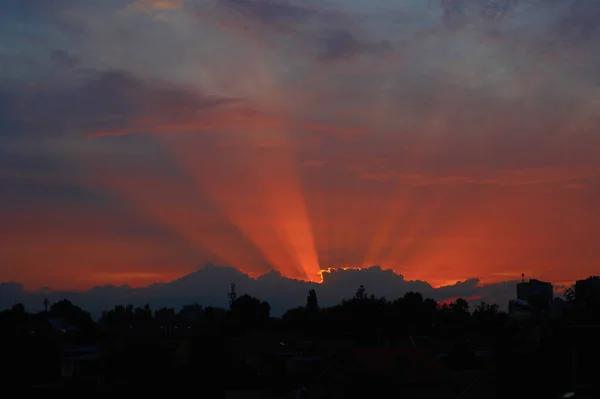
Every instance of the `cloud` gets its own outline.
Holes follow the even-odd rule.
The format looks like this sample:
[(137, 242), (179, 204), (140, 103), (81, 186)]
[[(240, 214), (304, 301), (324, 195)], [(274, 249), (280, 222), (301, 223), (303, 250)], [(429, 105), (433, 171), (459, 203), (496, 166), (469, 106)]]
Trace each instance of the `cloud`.
[(564, 13), (558, 21), (556, 26), (562, 40), (569, 41), (574, 44), (590, 40), (597, 33), (596, 31), (600, 25), (600, 4), (595, 1), (575, 0), (571, 2), (570, 7), (566, 8)]
[(373, 57), (386, 56), (392, 53), (393, 47), (388, 40), (371, 38), (360, 27), (361, 21), (352, 14), (347, 12), (338, 4), (320, 4), (312, 2), (304, 3), (273, 0), (227, 0), (218, 2), (218, 8), (222, 10), (225, 20), (231, 21), (226, 25), (247, 35), (249, 29), (257, 30), (262, 36), (258, 40), (265, 42), (270, 41), (269, 35), (283, 35), (293, 41), (284, 45), (292, 46), (304, 53), (309, 57), (321, 63), (328, 63), (336, 61), (351, 60), (361, 56), (369, 56)]
[(128, 8), (133, 11), (140, 12), (146, 12), (160, 10), (158, 11), (171, 10), (175, 10), (181, 8), (184, 0), (137, 0), (129, 4)]
[(303, 25), (309, 22), (309, 19), (323, 17), (325, 13), (319, 9), (305, 5), (294, 4), (289, 2), (277, 0), (224, 0), (218, 2), (219, 6), (225, 8), (230, 12), (239, 13), (250, 19), (256, 20), (263, 24), (280, 29), (288, 29)]
[(176, 124), (180, 121), (191, 121), (201, 124), (203, 112), (239, 101), (231, 98), (221, 98), (214, 96), (204, 96), (195, 91), (158, 81), (143, 81), (123, 71), (91, 71), (79, 70), (74, 73), (74, 79), (66, 84), (48, 87), (36, 92), (28, 92), (15, 88), (0, 90), (0, 120), (3, 126), (2, 133), (15, 135), (24, 134), (51, 135), (82, 135), (89, 132), (104, 131), (125, 131), (144, 128), (143, 120), (150, 118), (147, 125), (164, 124)]
[(52, 57), (58, 65), (66, 69), (73, 69), (77, 64), (77, 59), (69, 54), (69, 53), (63, 50), (54, 50), (52, 53)]
[(359, 270), (332, 270), (323, 273), (324, 280), (321, 284), (305, 282), (287, 278), (278, 273), (273, 272), (254, 278), (234, 268), (211, 265), (206, 265), (197, 271), (167, 283), (152, 284), (144, 288), (131, 288), (127, 286), (97, 286), (85, 292), (58, 292), (54, 291), (34, 292), (25, 291), (22, 285), (15, 283), (4, 283), (0, 285), (0, 294), (2, 298), (2, 306), (8, 307), (17, 302), (23, 302), (30, 311), (42, 310), (43, 298), (47, 297), (53, 301), (63, 298), (68, 299), (90, 311), (97, 317), (105, 310), (119, 304), (127, 304), (132, 303), (139, 307), (149, 302), (153, 308), (168, 306), (179, 308), (187, 304), (198, 303), (207, 306), (227, 307), (227, 295), (231, 283), (235, 283), (238, 295), (248, 294), (270, 302), (273, 315), (280, 316), (287, 310), (297, 306), (304, 306), (308, 290), (316, 289), (321, 306), (332, 306), (353, 296), (360, 285), (364, 285), (368, 293), (392, 300), (410, 291), (420, 292), (425, 296), (441, 301), (458, 298), (478, 297), (477, 301), (495, 302), (505, 309), (508, 301), (516, 295), (515, 281), (487, 284), (481, 284), (477, 278), (447, 286), (436, 288), (423, 281), (407, 281), (402, 275), (376, 267)]
[(463, 0), (442, 0), (440, 4), (443, 11), (442, 18), (445, 25), (449, 28), (454, 29), (463, 28), (475, 20), (482, 20), (488, 22), (497, 22), (502, 20), (512, 11), (516, 9), (522, 1), (518, 0), (487, 0), (483, 1)]
[(2, 304), (5, 308), (9, 308), (14, 304), (20, 302), (24, 299), (26, 293), (22, 284), (14, 282), (4, 282), (0, 284), (0, 296), (2, 299)]
[[(49, 137), (69, 135), (79, 137), (119, 136), (140, 133), (153, 133), (157, 134), (235, 131), (243, 129), (248, 131), (239, 135), (242, 140), (254, 130), (281, 128), (287, 126), (305, 131), (323, 132), (342, 137), (359, 133), (363, 128), (358, 128), (299, 120), (261, 110), (258, 105), (244, 99), (204, 94), (196, 89), (153, 79), (142, 79), (125, 71), (113, 70), (106, 71), (88, 70), (83, 68), (73, 69), (78, 63), (77, 59), (64, 51), (58, 49), (52, 53), (53, 60), (64, 68), (72, 69), (69, 82), (62, 81), (34, 90), (27, 90), (21, 85), (0, 88), (0, 135), (43, 135)], [(267, 142), (277, 142), (281, 140), (279, 136), (260, 140), (262, 146)]]
[(317, 54), (316, 60), (323, 62), (330, 62), (353, 58), (361, 56), (366, 56), (385, 57), (390, 55), (393, 50), (392, 44), (388, 41), (366, 41), (358, 37), (347, 31), (337, 30), (325, 31), (319, 35), (322, 50)]

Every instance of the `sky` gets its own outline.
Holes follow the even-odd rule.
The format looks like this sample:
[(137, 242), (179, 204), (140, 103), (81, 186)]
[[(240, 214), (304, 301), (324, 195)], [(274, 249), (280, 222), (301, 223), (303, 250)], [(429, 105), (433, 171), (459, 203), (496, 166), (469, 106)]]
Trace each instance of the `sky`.
[(465, 283), (494, 287), (527, 276), (562, 285), (600, 271), (600, 207), (600, 0), (574, 0), (120, 0), (2, 0), (0, 10), (0, 281), (17, 282), (18, 289), (86, 291), (105, 284), (133, 289), (180, 279), (207, 264), (234, 267), (244, 279), (275, 275), (282, 279), (319, 283), (328, 269), (377, 267), (386, 277), (437, 287), (463, 287)]

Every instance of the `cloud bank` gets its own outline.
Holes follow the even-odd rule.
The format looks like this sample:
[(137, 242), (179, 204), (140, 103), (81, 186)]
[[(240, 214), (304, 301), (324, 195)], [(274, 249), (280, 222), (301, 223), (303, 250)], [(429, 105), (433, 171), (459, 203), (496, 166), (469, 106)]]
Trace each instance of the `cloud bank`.
[(234, 268), (211, 265), (206, 265), (197, 271), (167, 283), (156, 283), (144, 288), (132, 288), (128, 286), (99, 286), (83, 292), (59, 292), (46, 288), (35, 291), (26, 291), (21, 283), (0, 283), (0, 296), (3, 309), (8, 308), (15, 303), (24, 303), (30, 312), (43, 310), (43, 302), (46, 297), (52, 302), (63, 299), (67, 299), (89, 311), (96, 317), (100, 316), (102, 311), (110, 309), (117, 305), (133, 304), (138, 307), (149, 303), (153, 309), (168, 307), (180, 308), (185, 305), (197, 303), (202, 305), (227, 308), (230, 284), (235, 282), (238, 295), (248, 294), (270, 302), (273, 316), (280, 316), (286, 311), (298, 306), (304, 306), (309, 289), (315, 289), (319, 299), (320, 306), (325, 307), (336, 305), (344, 299), (351, 299), (360, 285), (364, 285), (368, 293), (391, 300), (398, 298), (410, 291), (422, 293), (424, 297), (434, 298), (438, 301), (453, 300), (459, 297), (470, 299), (472, 306), (482, 301), (497, 303), (504, 309), (510, 299), (514, 299), (516, 292), (516, 280), (490, 284), (482, 284), (475, 278), (450, 285), (436, 288), (423, 281), (410, 281), (390, 270), (384, 270), (377, 266), (358, 270), (333, 270), (323, 273), (323, 282), (319, 284), (289, 279), (276, 272), (271, 272), (257, 278), (253, 278)]

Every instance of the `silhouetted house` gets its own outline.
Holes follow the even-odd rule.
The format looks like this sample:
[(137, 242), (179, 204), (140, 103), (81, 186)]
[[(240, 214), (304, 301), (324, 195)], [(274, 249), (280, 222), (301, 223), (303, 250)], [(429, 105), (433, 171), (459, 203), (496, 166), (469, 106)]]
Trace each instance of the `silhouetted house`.
[(517, 284), (517, 299), (526, 302), (535, 310), (542, 311), (546, 311), (550, 310), (554, 296), (552, 284), (534, 279), (530, 279), (529, 282), (522, 282)]

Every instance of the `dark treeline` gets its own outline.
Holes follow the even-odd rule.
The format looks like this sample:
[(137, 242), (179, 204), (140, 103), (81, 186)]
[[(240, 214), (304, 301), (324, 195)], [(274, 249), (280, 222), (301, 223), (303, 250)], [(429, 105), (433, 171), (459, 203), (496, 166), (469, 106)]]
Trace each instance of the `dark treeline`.
[[(238, 358), (254, 348), (272, 341), (286, 349), (286, 343), (281, 340), (309, 342), (303, 352), (320, 355), (320, 342), (347, 341), (355, 348), (389, 348), (421, 345), (416, 341), (427, 339), (426, 349), (431, 356), (437, 355), (448, 370), (487, 369), (498, 393), (539, 397), (570, 389), (573, 339), (570, 335), (575, 327), (600, 325), (600, 305), (597, 295), (587, 295), (576, 287), (566, 291), (559, 314), (530, 308), (527, 317), (516, 318), (500, 310), (497, 304), (480, 303), (472, 309), (467, 300), (460, 298), (448, 303), (439, 303), (416, 292), (409, 292), (398, 298), (390, 300), (369, 294), (365, 287), (359, 286), (354, 296), (333, 307), (319, 307), (318, 293), (314, 290), (308, 291), (305, 305), (289, 310), (280, 318), (271, 317), (269, 303), (247, 295), (240, 296), (231, 301), (229, 310), (190, 304), (177, 312), (167, 308), (153, 310), (148, 306), (119, 305), (106, 311), (97, 322), (84, 310), (67, 300), (54, 303), (43, 312), (31, 314), (20, 303), (0, 313), (0, 329), (3, 360), (7, 366), (5, 376), (8, 384), (23, 388), (55, 383), (64, 375), (67, 348), (97, 348), (99, 361), (94, 363), (103, 384), (112, 391), (153, 392), (202, 388), (205, 397), (221, 397), (224, 388), (267, 386), (283, 389), (298, 385), (298, 381), (265, 375)], [(353, 393), (373, 394), (373, 383), (364, 391), (355, 386)], [(493, 352), (493, 356), (477, 357), (477, 352)], [(358, 384), (359, 378), (350, 383)]]

